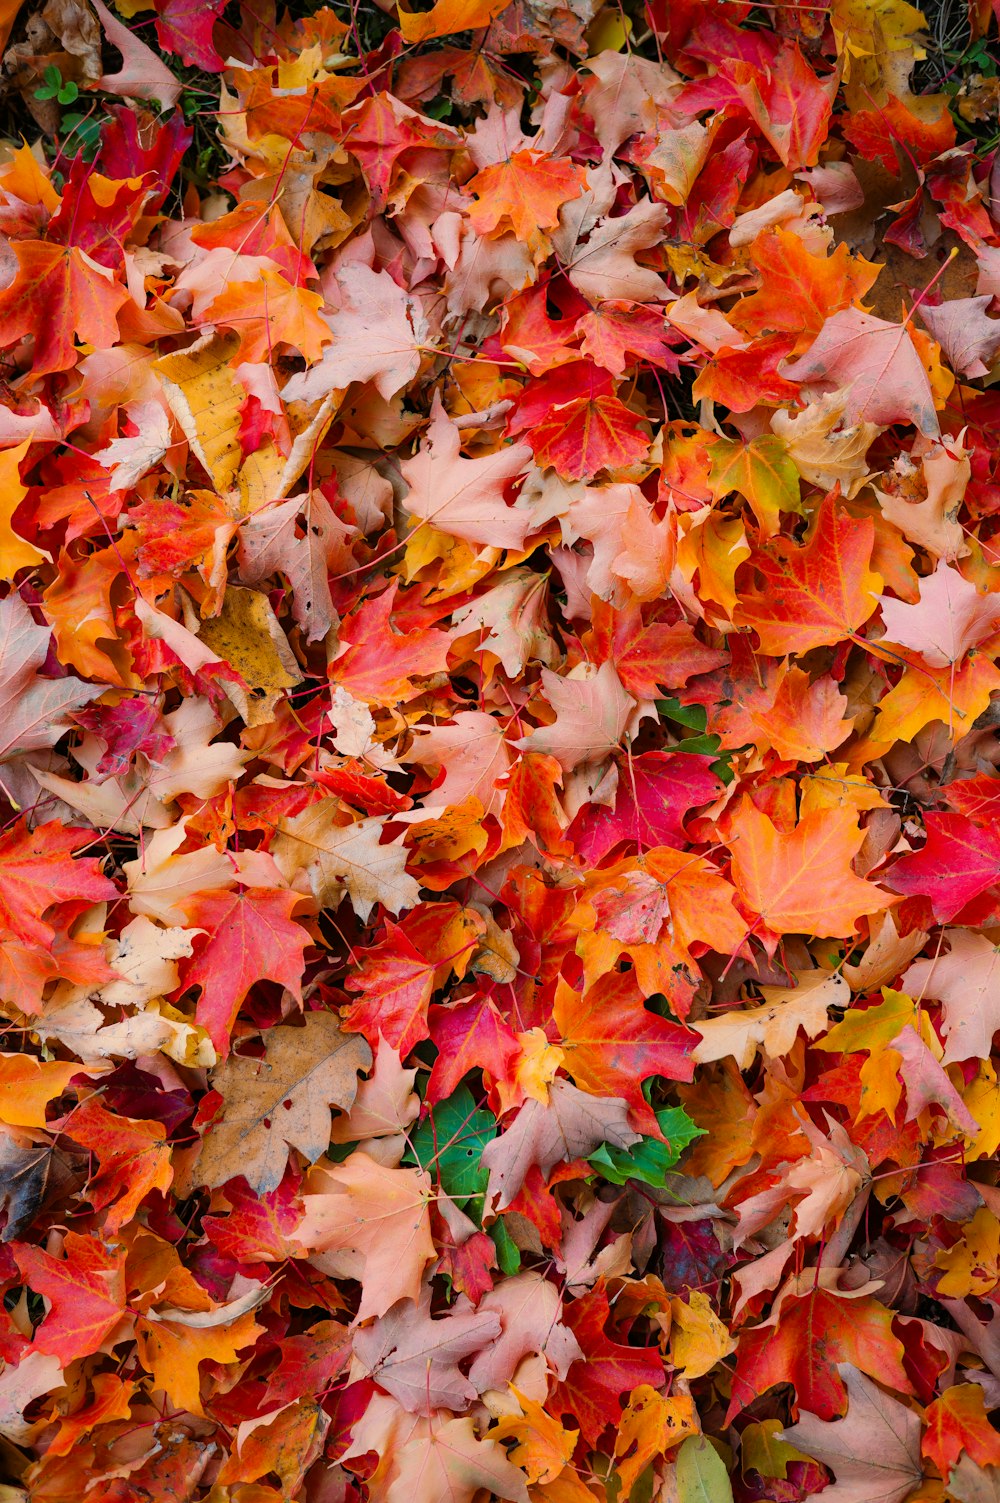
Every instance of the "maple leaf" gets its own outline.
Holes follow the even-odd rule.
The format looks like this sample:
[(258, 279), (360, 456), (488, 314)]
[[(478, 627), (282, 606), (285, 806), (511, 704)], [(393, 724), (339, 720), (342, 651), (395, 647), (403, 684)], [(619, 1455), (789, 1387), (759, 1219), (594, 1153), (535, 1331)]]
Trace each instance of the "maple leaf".
[(50, 946), (56, 931), (42, 916), (55, 904), (80, 900), (98, 902), (115, 894), (115, 885), (100, 873), (99, 858), (92, 856), (73, 857), (73, 853), (91, 844), (91, 831), (62, 825), (55, 819), (32, 830), (21, 820), (0, 835), (0, 920), (11, 937), (28, 945)]
[(568, 1430), (551, 1418), (541, 1405), (514, 1389), (521, 1414), (502, 1416), (500, 1423), (489, 1432), (495, 1441), (516, 1441), (508, 1453), (511, 1462), (525, 1472), (528, 1482), (552, 1482), (571, 1460), (580, 1432), (576, 1430)]
[(948, 947), (933, 958), (914, 962), (903, 974), (901, 985), (911, 995), (941, 1000), (942, 1006), (942, 1031), (946, 1040), (942, 1063), (946, 1065), (967, 1059), (990, 1057), (993, 1033), (1000, 1027), (1000, 1013), (997, 1009), (998, 992), (995, 978), (1000, 964), (1000, 951), (987, 937), (968, 930), (945, 930)]
[(821, 384), (841, 390), (845, 400), (845, 418), (848, 423), (865, 421), (881, 425), (902, 421), (913, 422), (924, 434), (937, 435), (940, 429), (927, 372), (906, 325), (892, 324), (851, 307), (829, 317), (808, 352), (796, 361), (783, 367), (786, 378), (811, 386)]
[(571, 1366), (564, 1381), (557, 1384), (549, 1400), (554, 1412), (572, 1415), (584, 1439), (594, 1445), (608, 1424), (618, 1425), (621, 1417), (619, 1398), (644, 1384), (658, 1389), (663, 1383), (664, 1371), (663, 1360), (658, 1349), (644, 1349), (623, 1345), (610, 1339), (605, 1330), (611, 1310), (605, 1289), (599, 1287), (569, 1304), (565, 1314), (566, 1323), (582, 1349), (583, 1357)]
[[(418, 302), (385, 271), (377, 272), (362, 264), (348, 264), (339, 269), (336, 282), (342, 299), (340, 308), (324, 315), (326, 347), (319, 361), (308, 370), (292, 376), (283, 389), (284, 401), (315, 401), (326, 397), (331, 391), (348, 387), (353, 382), (372, 381), (379, 393), (388, 401), (413, 380), (420, 367), (420, 346), (428, 341), (429, 329)], [(307, 359), (315, 360), (320, 352), (310, 355), (303, 349)]]
[(190, 0), (161, 0), (157, 7), (156, 30), (159, 42), (166, 50), (180, 55), (184, 62), (211, 73), (222, 71), (223, 62), (213, 42), (213, 27), (224, 7), (220, 0), (212, 0), (206, 5)]
[(637, 1109), (645, 1106), (640, 1083), (650, 1075), (657, 1074), (671, 1079), (690, 1080), (693, 1074), (692, 1052), (697, 1043), (697, 1035), (649, 1012), (643, 1005), (642, 996), (633, 973), (606, 975), (581, 996), (565, 985), (558, 990), (552, 1014), (566, 1055), (565, 1066), (577, 1085), (597, 1096), (621, 1096)]
[(161, 1389), (177, 1407), (197, 1416), (203, 1416), (200, 1364), (209, 1360), (225, 1364), (233, 1362), (241, 1350), (252, 1346), (262, 1331), (251, 1312), (247, 1311), (233, 1316), (226, 1312), (220, 1324), (200, 1327), (192, 1320), (174, 1320), (150, 1314), (138, 1320), (136, 1328), (137, 1351), (142, 1365), (150, 1372), (155, 1387)]
[(412, 684), (414, 678), (433, 675), (446, 669), (450, 634), (430, 630), (405, 633), (392, 630), (391, 620), (397, 601), (398, 582), (394, 580), (387, 590), (374, 598), (369, 598), (343, 622), (340, 635), (341, 650), (331, 666), (331, 679), (355, 697), (373, 703), (413, 698), (422, 691)]
[(30, 1445), (39, 1429), (49, 1422), (45, 1420), (30, 1422), (25, 1419), (25, 1412), (34, 1401), (61, 1385), (63, 1369), (57, 1358), (39, 1351), (28, 1351), (14, 1367), (7, 1363), (0, 1379), (0, 1427), (6, 1439), (25, 1446)]
[(567, 256), (567, 273), (572, 284), (593, 305), (607, 299), (636, 301), (642, 303), (659, 300), (664, 296), (664, 283), (655, 271), (638, 263), (636, 255), (662, 243), (669, 212), (665, 204), (642, 199), (623, 215), (606, 217), (590, 229), (585, 244), (575, 244)]
[(783, 1430), (781, 1438), (829, 1467), (834, 1472), (834, 1485), (826, 1490), (837, 1503), (901, 1503), (923, 1479), (920, 1461), (920, 1421), (916, 1413), (888, 1395), (848, 1363), (840, 1363), (837, 1370), (849, 1396), (847, 1416), (829, 1423), (806, 1411), (795, 1425)]
[(413, 12), (399, 4), (398, 9), (400, 30), (408, 42), (420, 42), (452, 32), (485, 27), (504, 7), (504, 0), (464, 0), (436, 0), (428, 11)]
[(95, 1352), (123, 1318), (125, 1306), (124, 1255), (120, 1248), (107, 1247), (95, 1238), (70, 1231), (65, 1236), (65, 1259), (26, 1244), (14, 1243), (12, 1249), (24, 1281), (50, 1303), (45, 1317), (32, 1338), (35, 1350), (56, 1357), (64, 1367), (76, 1359)]
[(989, 295), (978, 297), (953, 299), (938, 306), (922, 306), (921, 319), (942, 347), (943, 352), (954, 370), (968, 377), (985, 376), (1000, 350), (1000, 321), (985, 316), (992, 299)]
[(398, 843), (380, 843), (386, 817), (370, 818), (347, 824), (342, 823), (342, 805), (334, 798), (319, 801), (291, 819), (282, 819), (273, 849), (277, 864), (290, 881), (302, 874), (318, 906), (335, 906), (347, 892), (360, 920), (366, 922), (377, 902), (393, 915), (415, 904), (419, 895), (419, 883), (405, 871), (407, 853)]
[(987, 1416), (983, 1391), (977, 1384), (968, 1383), (950, 1387), (929, 1406), (926, 1414), (927, 1428), (921, 1442), (921, 1453), (928, 1457), (943, 1475), (947, 1475), (964, 1450), (978, 1466), (1000, 1466), (1000, 1441)]
[(767, 550), (754, 553), (751, 566), (764, 582), (762, 591), (746, 590), (740, 596), (734, 619), (758, 632), (762, 652), (777, 656), (808, 651), (812, 647), (837, 643), (858, 630), (874, 612), (883, 580), (871, 567), (874, 533), (870, 519), (855, 520), (829, 496), (821, 505), (806, 543), (799, 548), (783, 538), (774, 539)]
[(620, 1480), (622, 1498), (628, 1498), (637, 1480), (654, 1458), (661, 1456), (695, 1429), (694, 1407), (686, 1396), (664, 1397), (648, 1384), (643, 1384), (632, 1391), (623, 1414), (615, 1444), (616, 1472)]
[(892, 905), (893, 898), (857, 876), (850, 865), (865, 839), (853, 810), (833, 807), (804, 816), (789, 833), (778, 830), (767, 815), (745, 798), (731, 825), (733, 880), (741, 897), (769, 934), (808, 933), (837, 937), (854, 934), (859, 917), (876, 913)]
[(52, 633), (35, 623), (28, 608), (16, 593), (0, 604), (0, 760), (52, 746), (65, 731), (65, 717), (98, 696), (99, 688), (70, 675), (59, 678), (43, 678), (40, 674), (48, 653)]
[(849, 1392), (837, 1364), (850, 1363), (899, 1393), (913, 1393), (902, 1364), (903, 1346), (891, 1330), (893, 1312), (870, 1297), (844, 1298), (819, 1286), (805, 1294), (785, 1296), (775, 1318), (744, 1333), (740, 1340), (730, 1410), (736, 1413), (750, 1399), (782, 1381), (794, 1384), (798, 1407), (827, 1422), (846, 1410)]
[(438, 1055), (427, 1084), (426, 1098), (432, 1105), (451, 1095), (471, 1069), (479, 1068), (496, 1082), (506, 1081), (522, 1052), (522, 1046), (515, 1033), (489, 997), (481, 996), (453, 1007), (437, 1006), (430, 1009), (428, 1021), (429, 1034), (438, 1049)]
[(127, 289), (116, 282), (112, 275), (75, 247), (22, 239), (11, 246), (19, 264), (14, 281), (0, 292), (0, 339), (8, 347), (29, 333), (36, 339), (31, 363), (37, 375), (68, 370), (76, 364), (78, 353), (72, 339), (75, 333), (84, 342), (104, 349), (118, 340), (117, 314), (128, 297)]
[(255, 281), (231, 281), (206, 309), (206, 314), (217, 326), (234, 328), (239, 336), (238, 356), (244, 362), (261, 362), (280, 344), (288, 345), (309, 361), (320, 360), (323, 346), (331, 340), (331, 331), (318, 313), (323, 305), (322, 295), (290, 283), (276, 270), (266, 267)]
[(804, 479), (827, 490), (839, 485), (843, 495), (850, 499), (862, 488), (869, 474), (866, 456), (879, 431), (876, 424), (864, 421), (845, 426), (843, 421), (847, 401), (837, 394), (830, 394), (809, 404), (796, 414), (783, 410), (776, 411), (771, 418), (771, 429), (782, 439), (787, 453)]
[(685, 816), (715, 798), (723, 786), (710, 768), (710, 758), (690, 754), (676, 755), (656, 751), (631, 758), (626, 775), (620, 777), (613, 807), (584, 804), (567, 832), (579, 854), (594, 866), (621, 842), (635, 843), (642, 850), (663, 845), (683, 846)]
[(883, 596), (880, 602), (887, 640), (919, 654), (931, 668), (950, 667), (964, 658), (969, 651), (993, 633), (1000, 622), (1000, 600), (991, 595), (983, 595), (943, 558), (933, 573), (920, 580), (918, 603), (910, 604)]
[(404, 505), (411, 515), (447, 534), (478, 544), (521, 551), (534, 522), (529, 511), (506, 505), (503, 490), (526, 471), (532, 452), (526, 444), (505, 445), (493, 454), (469, 460), (460, 455), (461, 432), (445, 411), (436, 394), (425, 439), (413, 457), (402, 465), (402, 474), (409, 488)]
[(212, 1187), (240, 1174), (255, 1191), (266, 1192), (276, 1189), (282, 1179), (290, 1147), (298, 1149), (311, 1164), (319, 1158), (330, 1139), (329, 1109), (332, 1104), (349, 1112), (357, 1092), (359, 1071), (370, 1068), (373, 1055), (364, 1040), (341, 1033), (335, 1018), (327, 1013), (310, 1013), (302, 1029), (278, 1028), (267, 1033), (263, 1059), (231, 1055), (213, 1074), (212, 1087), (224, 1099), (221, 1113), (207, 1126), (194, 1172), (199, 1182)]
[(790, 1052), (800, 1028), (811, 1039), (827, 1027), (827, 1012), (830, 1007), (849, 1005), (849, 988), (841, 977), (817, 971), (802, 976), (797, 987), (790, 990), (774, 987), (761, 987), (766, 1005), (731, 1012), (721, 1017), (704, 1019), (694, 1025), (702, 1039), (693, 1052), (694, 1061), (703, 1064), (732, 1055), (741, 1069), (749, 1068), (761, 1046), (766, 1054), (776, 1058)]
[(153, 1121), (136, 1121), (108, 1111), (92, 1096), (79, 1104), (74, 1111), (67, 1130), (74, 1140), (89, 1150), (99, 1162), (99, 1173), (91, 1175), (87, 1187), (87, 1196), (96, 1211), (105, 1210), (104, 1226), (113, 1235), (134, 1218), (139, 1206), (152, 1188), (164, 1192), (172, 1185), (173, 1173), (164, 1125)]
[(498, 1207), (502, 1210), (517, 1195), (531, 1166), (537, 1164), (546, 1175), (560, 1162), (585, 1157), (604, 1141), (625, 1150), (638, 1141), (640, 1136), (628, 1126), (628, 1103), (620, 1098), (594, 1097), (563, 1080), (555, 1079), (549, 1088), (548, 1105), (533, 1099), (523, 1104), (504, 1133), (491, 1141), (483, 1150), (482, 1162), (489, 1171), (488, 1196), (499, 1195)]
[(480, 1300), (479, 1310), (498, 1315), (502, 1329), (497, 1339), (477, 1353), (469, 1367), (469, 1381), (481, 1392), (505, 1388), (527, 1354), (538, 1354), (560, 1379), (565, 1377), (571, 1365), (582, 1357), (581, 1348), (574, 1335), (562, 1321), (562, 1303), (556, 1286), (535, 1270), (502, 1280)]
[[(3, 483), (4, 499), (0, 513), (0, 547), (2, 551), (2, 578), (11, 582), (19, 569), (33, 566), (48, 556), (15, 531), (12, 518), (27, 494), (27, 488), (22, 486), (20, 478), (20, 462), (25, 457), (31, 441), (27, 438), (21, 445), (0, 454), (0, 479)], [(20, 604), (19, 596), (11, 599)]]
[(851, 256), (846, 245), (838, 245), (831, 255), (815, 255), (802, 237), (778, 224), (764, 229), (751, 243), (747, 254), (761, 275), (763, 286), (737, 304), (730, 316), (733, 323), (747, 334), (784, 330), (817, 334), (829, 315), (863, 298), (878, 276), (880, 267)]
[(367, 952), (357, 973), (347, 978), (347, 988), (363, 994), (344, 1014), (345, 1026), (373, 1038), (382, 1036), (404, 1056), (427, 1034), (427, 1010), (435, 989), (436, 965), (416, 948), (403, 930), (387, 921), (385, 944)]
[(359, 1279), (363, 1288), (357, 1318), (384, 1315), (399, 1299), (417, 1300), (425, 1265), (434, 1255), (434, 1244), (430, 1234), (428, 1208), (432, 1193), (430, 1180), (421, 1170), (386, 1168), (359, 1149), (342, 1163), (319, 1165), (308, 1174), (303, 1191), (304, 1214), (294, 1238), (315, 1265), (340, 1276)]
[(1000, 840), (995, 831), (978, 827), (964, 815), (948, 813), (928, 813), (925, 819), (926, 842), (920, 850), (897, 860), (886, 875), (886, 880), (896, 892), (923, 895), (930, 899), (935, 917), (939, 922), (947, 922), (996, 880), (1000, 858)]
[(644, 456), (650, 442), (640, 420), (615, 394), (611, 374), (597, 370), (587, 362), (577, 361), (526, 384), (508, 423), (507, 433), (514, 437), (523, 433), (539, 465), (550, 465), (562, 476), (570, 480), (593, 476), (600, 470), (621, 468)]
[(575, 677), (564, 677), (543, 667), (541, 675), (545, 696), (557, 715), (553, 725), (538, 727), (513, 744), (524, 750), (553, 756), (567, 772), (582, 764), (598, 764), (618, 747), (637, 704), (625, 691), (612, 664), (605, 663), (596, 669), (588, 664), (575, 671)]
[(426, 1413), (441, 1407), (456, 1411), (464, 1410), (479, 1396), (475, 1384), (461, 1373), (458, 1363), (501, 1335), (500, 1316), (481, 1306), (479, 1312), (454, 1312), (434, 1321), (426, 1304), (414, 1310), (405, 1300), (353, 1336), (353, 1353), (362, 1370), (411, 1412)]
[(581, 318), (577, 326), (581, 338), (580, 351), (615, 376), (621, 376), (628, 365), (638, 360), (644, 360), (677, 376), (681, 365), (671, 346), (680, 340), (666, 323), (660, 311), (626, 298), (610, 298), (601, 301), (598, 306)]
[(467, 191), (475, 195), (476, 201), (469, 213), (470, 223), (479, 235), (494, 235), (510, 228), (518, 239), (535, 246), (546, 245), (542, 232), (554, 228), (559, 223), (559, 210), (565, 203), (580, 196), (587, 184), (585, 169), (571, 161), (530, 150), (518, 150), (505, 160), (483, 168), (466, 185)]
[(764, 436), (745, 443), (722, 439), (713, 448), (710, 482), (716, 499), (731, 491), (737, 491), (750, 502), (763, 536), (770, 537), (777, 533), (781, 512), (801, 512), (798, 473), (783, 441), (776, 436)]
[(240, 577), (248, 584), (258, 584), (278, 571), (286, 575), (293, 593), (295, 618), (310, 642), (324, 637), (335, 620), (329, 574), (351, 560), (350, 544), (357, 531), (339, 520), (321, 492), (313, 489), (306, 498), (298, 497), (250, 516), (240, 535)]
[(251, 987), (266, 977), (283, 985), (301, 1002), (301, 979), (308, 934), (290, 918), (299, 901), (297, 893), (279, 889), (245, 888), (238, 890), (201, 890), (186, 903), (187, 922), (205, 932), (203, 938), (196, 939), (194, 957), (184, 969), (183, 985), (202, 989), (196, 1015), (220, 1054), (228, 1053), (230, 1035), (239, 1007)]
[(0, 1120), (14, 1126), (25, 1127), (44, 1127), (46, 1123), (46, 1107), (49, 1102), (60, 1096), (74, 1075), (80, 1072), (80, 1066), (74, 1062), (40, 1061), (28, 1055), (0, 1055)]
[(529, 1496), (523, 1473), (511, 1464), (501, 1446), (488, 1438), (479, 1439), (471, 1416), (455, 1417), (442, 1423), (422, 1416), (411, 1420), (389, 1396), (376, 1396), (355, 1428), (352, 1443), (341, 1455), (344, 1462), (373, 1450), (385, 1459), (377, 1477), (367, 1485), (373, 1498), (390, 1503), (437, 1503), (445, 1497), (452, 1503), (470, 1503), (480, 1490), (511, 1503), (528, 1503)]

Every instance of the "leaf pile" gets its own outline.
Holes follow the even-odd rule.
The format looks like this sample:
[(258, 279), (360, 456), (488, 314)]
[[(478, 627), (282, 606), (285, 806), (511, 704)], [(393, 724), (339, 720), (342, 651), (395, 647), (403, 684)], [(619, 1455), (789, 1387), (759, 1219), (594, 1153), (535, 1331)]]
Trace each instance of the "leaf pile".
[[(904, 0), (754, 8), (740, 0), (454, 0), (277, 14), (271, 6), (50, 0), (11, 32), (4, 72), (44, 138), (7, 144), (0, 163), (0, 570), (0, 1016), (0, 1447), (9, 1498), (42, 1503), (483, 1503), (972, 1501), (1000, 1497), (1000, 1100), (993, 1043), (1000, 1021), (1000, 396), (1000, 184), (988, 73), (917, 92), (925, 19)], [(988, 70), (990, 6), (975, 5), (971, 48)]]

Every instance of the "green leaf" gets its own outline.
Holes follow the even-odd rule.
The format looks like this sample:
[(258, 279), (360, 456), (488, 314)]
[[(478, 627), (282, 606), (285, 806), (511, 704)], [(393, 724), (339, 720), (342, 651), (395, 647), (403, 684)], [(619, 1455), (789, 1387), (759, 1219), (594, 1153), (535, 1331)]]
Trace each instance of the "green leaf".
[(748, 501), (763, 534), (769, 538), (779, 530), (781, 513), (802, 513), (798, 471), (782, 439), (774, 435), (767, 434), (748, 441), (719, 439), (712, 449), (710, 482), (716, 502), (734, 490)]
[(512, 1239), (501, 1215), (487, 1231), (496, 1246), (498, 1265), (502, 1273), (509, 1276), (519, 1272), (521, 1264), (520, 1251)]
[(719, 753), (721, 744), (719, 736), (712, 734), (700, 734), (693, 737), (685, 738), (675, 746), (670, 748), (671, 751), (694, 755), (710, 755), (714, 756)]
[(677, 1503), (733, 1503), (733, 1491), (726, 1468), (719, 1454), (704, 1435), (688, 1437), (678, 1449), (676, 1467)]
[(655, 700), (658, 712), (663, 717), (700, 732), (704, 732), (707, 724), (707, 713), (703, 705), (684, 705), (676, 698)]
[(609, 1182), (621, 1185), (632, 1179), (661, 1189), (665, 1186), (667, 1172), (675, 1166), (684, 1150), (692, 1141), (703, 1133), (681, 1108), (667, 1108), (655, 1113), (667, 1143), (647, 1136), (629, 1150), (623, 1150), (606, 1143), (601, 1145), (589, 1158), (589, 1164)]
[[(436, 1105), (411, 1136), (413, 1154), (420, 1165), (460, 1205), (483, 1196), (488, 1183), (488, 1172), (482, 1165), (482, 1150), (496, 1135), (496, 1121), (491, 1113), (477, 1107), (468, 1087), (462, 1086), (450, 1097)], [(473, 1207), (465, 1206), (469, 1214), (479, 1214), (479, 1205)]]

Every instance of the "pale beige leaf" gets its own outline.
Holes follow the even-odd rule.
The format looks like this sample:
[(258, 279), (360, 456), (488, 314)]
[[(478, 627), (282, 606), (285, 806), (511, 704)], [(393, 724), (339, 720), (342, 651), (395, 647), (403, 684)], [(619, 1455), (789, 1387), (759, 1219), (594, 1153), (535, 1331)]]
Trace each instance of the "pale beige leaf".
[(810, 1039), (827, 1027), (827, 1010), (832, 1006), (847, 1007), (850, 1003), (849, 986), (839, 975), (815, 971), (802, 974), (796, 988), (762, 987), (765, 1005), (731, 1010), (720, 1016), (702, 1019), (693, 1025), (703, 1038), (693, 1053), (694, 1060), (702, 1064), (733, 1056), (741, 1070), (749, 1068), (759, 1049), (774, 1059), (790, 1052), (800, 1028)]
[(282, 394), (289, 401), (314, 401), (337, 389), (343, 390), (353, 382), (371, 381), (387, 401), (411, 381), (420, 369), (420, 346), (428, 341), (428, 327), (417, 300), (404, 291), (387, 271), (375, 271), (361, 263), (348, 263), (337, 269), (336, 282), (343, 299), (340, 309), (323, 315), (334, 337), (315, 366), (290, 378)]
[(423, 799), (424, 815), (436, 808), (459, 804), (468, 797), (475, 796), (482, 805), (485, 814), (499, 814), (505, 797), (496, 784), (509, 772), (513, 757), (505, 737), (505, 721), (479, 710), (457, 711), (450, 726), (419, 728), (414, 735), (413, 744), (402, 760), (432, 769), (444, 769), (444, 781)]
[(929, 936), (926, 931), (916, 930), (904, 936), (899, 935), (892, 910), (871, 917), (869, 942), (865, 953), (856, 964), (843, 964), (842, 973), (854, 992), (867, 992), (894, 981), (906, 966), (923, 948)]
[(1000, 951), (984, 935), (963, 929), (945, 930), (948, 950), (928, 959), (918, 960), (907, 969), (901, 980), (902, 989), (917, 1001), (938, 1000), (942, 1005), (942, 1030), (946, 1041), (941, 1063), (946, 1065), (971, 1059), (988, 1059), (991, 1053), (993, 1035), (1000, 1027)]
[(318, 801), (293, 818), (282, 820), (272, 848), (275, 861), (289, 882), (304, 878), (306, 891), (311, 891), (319, 907), (336, 906), (347, 892), (360, 921), (366, 922), (378, 902), (393, 916), (419, 901), (419, 883), (405, 871), (407, 852), (399, 843), (380, 844), (380, 836), (386, 822), (384, 817), (367, 818), (347, 825), (336, 822), (343, 817), (340, 802), (331, 798)]
[(879, 600), (887, 640), (919, 654), (930, 667), (943, 668), (960, 662), (969, 650), (994, 632), (1000, 622), (1000, 597), (982, 593), (945, 560), (941, 558), (933, 574), (920, 578), (918, 603), (912, 605), (883, 595)]
[(803, 479), (829, 490), (839, 482), (842, 493), (850, 499), (865, 483), (869, 473), (866, 459), (867, 451), (881, 430), (877, 425), (862, 419), (850, 425), (843, 424), (847, 398), (837, 393), (831, 393), (809, 404), (794, 416), (785, 409), (776, 410), (771, 419), (771, 430), (784, 441), (788, 453)]

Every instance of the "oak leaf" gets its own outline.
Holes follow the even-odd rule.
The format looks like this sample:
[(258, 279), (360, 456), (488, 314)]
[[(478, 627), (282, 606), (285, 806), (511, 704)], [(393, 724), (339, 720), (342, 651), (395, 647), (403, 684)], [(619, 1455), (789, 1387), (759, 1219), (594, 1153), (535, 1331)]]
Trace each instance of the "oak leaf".
[(765, 1005), (727, 1012), (724, 1016), (703, 1019), (694, 1025), (702, 1040), (694, 1049), (692, 1057), (699, 1064), (732, 1056), (741, 1070), (749, 1069), (758, 1051), (776, 1059), (790, 1051), (801, 1027), (807, 1038), (813, 1038), (827, 1026), (828, 1008), (849, 1005), (849, 988), (839, 976), (817, 971), (800, 976), (798, 986), (788, 990), (778, 987), (761, 987)]

